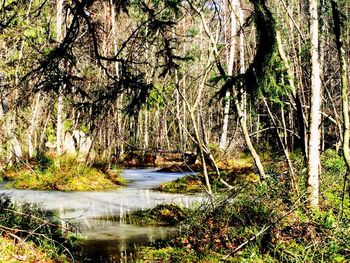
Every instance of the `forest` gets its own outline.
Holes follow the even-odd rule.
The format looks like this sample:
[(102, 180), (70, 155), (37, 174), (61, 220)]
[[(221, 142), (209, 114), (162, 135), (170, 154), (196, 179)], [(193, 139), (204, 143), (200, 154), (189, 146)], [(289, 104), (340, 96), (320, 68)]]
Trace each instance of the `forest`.
[[(350, 160), (349, 74), (350, 52), (350, 2), (345, 0), (17, 0), (0, 0), (0, 262), (188, 262), (350, 262), (350, 188), (349, 184)], [(137, 232), (140, 237), (121, 242), (121, 235)], [(143, 241), (144, 231), (153, 237)], [(101, 235), (107, 231), (114, 239)]]

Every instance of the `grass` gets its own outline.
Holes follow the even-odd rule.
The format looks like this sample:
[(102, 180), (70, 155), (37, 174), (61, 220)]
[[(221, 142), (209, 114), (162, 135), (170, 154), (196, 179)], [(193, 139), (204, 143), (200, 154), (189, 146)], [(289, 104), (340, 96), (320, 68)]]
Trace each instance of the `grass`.
[[(234, 188), (230, 190), (224, 190), (220, 187), (216, 187), (215, 198), (197, 209), (188, 212), (188, 216), (180, 225), (178, 238), (166, 242), (153, 244), (141, 250), (137, 262), (350, 262), (350, 203), (347, 195), (342, 205), (342, 179), (346, 169), (343, 158), (332, 151), (326, 151), (322, 157), (322, 163), (320, 207), (319, 211), (311, 211), (306, 205), (299, 203), (306, 199), (302, 197), (298, 200), (286, 178), (285, 169), (285, 164), (277, 159), (267, 169), (271, 177), (264, 182), (253, 181), (254, 173), (248, 169), (244, 173), (233, 170), (222, 173)], [(305, 193), (306, 189), (305, 164), (300, 156), (292, 156), (298, 176), (301, 194)], [(251, 241), (247, 243), (237, 251), (234, 250), (251, 238)], [(266, 226), (270, 226), (265, 231), (261, 232)], [(231, 167), (238, 167), (237, 163)]]
[(9, 262), (32, 262), (38, 263), (40, 262), (44, 263), (63, 262), (68, 262), (63, 256), (59, 261), (50, 257), (49, 252), (42, 248), (38, 247), (32, 242), (24, 241), (25, 240), (20, 240), (4, 236), (6, 237), (0, 237), (0, 262), (6, 263)]
[(12, 167), (4, 171), (3, 175), (6, 180), (10, 181), (8, 187), (23, 189), (52, 190), (69, 191), (87, 191), (108, 190), (115, 189), (118, 185), (122, 185), (126, 182), (114, 171), (105, 171), (92, 167), (86, 165), (77, 161), (74, 157), (66, 155), (55, 159), (50, 157), (44, 156), (39, 159), (35, 160), (28, 164), (17, 167)]

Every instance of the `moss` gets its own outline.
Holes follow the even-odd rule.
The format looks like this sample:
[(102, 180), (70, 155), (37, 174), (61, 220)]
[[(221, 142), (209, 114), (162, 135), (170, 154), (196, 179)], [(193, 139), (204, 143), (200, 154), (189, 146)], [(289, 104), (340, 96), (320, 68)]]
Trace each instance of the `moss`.
[(11, 180), (7, 187), (12, 187), (22, 189), (52, 190), (52, 189), (64, 191), (85, 191), (102, 190), (115, 189), (118, 185), (122, 185), (126, 182), (120, 177), (116, 171), (112, 171), (104, 172), (96, 168), (88, 166), (77, 161), (74, 157), (68, 156), (63, 156), (55, 160), (49, 159), (44, 161), (44, 165), (43, 166), (39, 160), (38, 162), (17, 168), (12, 168), (4, 172), (4, 176), (7, 180)]
[(204, 189), (204, 185), (202, 181), (201, 175), (193, 174), (185, 176), (170, 182), (162, 183), (156, 190), (169, 193), (198, 193), (203, 191)]
[[(214, 191), (220, 191), (228, 188), (220, 182), (220, 178), (223, 179), (230, 184), (255, 183), (259, 182), (259, 178), (254, 172), (255, 166), (251, 157), (243, 156), (241, 158), (224, 160), (218, 163), (218, 165), (221, 170), (219, 179), (215, 171), (210, 171), (209, 174), (211, 184)], [(156, 190), (169, 193), (180, 193), (187, 194), (200, 193), (205, 190), (205, 180), (203, 174), (199, 173), (197, 174), (191, 174), (174, 180), (170, 182), (162, 183)]]
[(163, 225), (172, 226), (176, 225), (184, 220), (187, 216), (188, 210), (182, 207), (175, 205), (169, 204), (171, 205), (158, 205), (152, 209), (136, 211), (130, 215), (130, 219), (131, 223), (145, 225), (143, 224)]

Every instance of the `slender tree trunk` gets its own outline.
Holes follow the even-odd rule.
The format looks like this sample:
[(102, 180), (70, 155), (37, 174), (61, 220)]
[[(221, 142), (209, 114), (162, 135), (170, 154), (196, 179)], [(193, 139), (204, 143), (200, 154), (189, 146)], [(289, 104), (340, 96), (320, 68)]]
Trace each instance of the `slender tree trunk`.
[(341, 26), (339, 10), (335, 1), (332, 1), (332, 5), (334, 25), (334, 31), (336, 38), (337, 48), (340, 67), (341, 75), (341, 88), (342, 102), (343, 124), (343, 153), (347, 166), (347, 172), (350, 173), (350, 150), (349, 146), (350, 132), (349, 107), (348, 98), (348, 91), (347, 68), (347, 64), (345, 51), (343, 45), (343, 41), (341, 35)]
[(297, 88), (294, 82), (294, 73), (292, 68), (284, 51), (282, 43), (281, 36), (279, 31), (276, 32), (277, 46), (278, 46), (279, 54), (282, 60), (287, 71), (287, 76), (293, 99), (295, 101), (297, 113), (297, 118), (300, 131), (299, 133), (300, 141), (304, 155), (305, 156), (306, 156), (306, 152), (305, 147), (306, 149), (305, 140), (305, 129), (306, 117), (305, 117), (300, 97), (297, 91)]
[(40, 107), (40, 93), (38, 93), (35, 102), (35, 104), (32, 116), (31, 123), (29, 130), (28, 137), (28, 149), (29, 157), (33, 157), (34, 150), (35, 146), (33, 146), (33, 138), (36, 127), (37, 119)]
[[(235, 42), (236, 44), (235, 37), (236, 33), (237, 29), (236, 30), (237, 25), (236, 21), (237, 5), (237, 0), (232, 0), (231, 3), (230, 21), (229, 48), (228, 71), (228, 75), (232, 75), (233, 73), (233, 66), (235, 58)], [(228, 126), (229, 119), (230, 101), (230, 93), (231, 92), (227, 91), (223, 103), (224, 101), (224, 112), (223, 121), (222, 132), (219, 146), (221, 149), (225, 149), (227, 144)]]
[(256, 166), (259, 172), (260, 178), (262, 180), (266, 178), (266, 173), (265, 175), (264, 169), (259, 156), (254, 147), (251, 140), (247, 126), (246, 115), (242, 109), (241, 106), (242, 106), (239, 100), (238, 99), (237, 94), (233, 94), (233, 99), (238, 117), (242, 132), (244, 136), (246, 144), (254, 160)]
[(319, 53), (318, 46), (319, 44), (318, 21), (317, 0), (309, 0), (310, 25), (311, 47), (311, 84), (310, 105), (309, 128), (308, 160), (308, 178), (307, 182), (308, 188), (308, 197), (310, 201), (310, 207), (314, 208), (318, 208), (319, 202), (319, 170), (320, 160), (319, 155), (320, 133), (319, 129), (321, 104), (321, 81), (320, 74)]
[(149, 135), (148, 118), (148, 111), (146, 107), (145, 111), (144, 128), (144, 149), (147, 149), (149, 146)]
[(194, 131), (195, 138), (197, 143), (198, 143), (198, 147), (199, 153), (201, 160), (203, 168), (203, 172), (206, 184), (208, 191), (209, 194), (212, 194), (212, 191), (209, 179), (209, 177), (206, 162), (204, 153), (203, 148), (202, 140), (201, 140), (198, 128), (196, 124), (196, 118), (193, 111), (192, 110), (188, 110), (190, 111), (190, 115)]
[[(292, 188), (295, 189), (296, 193), (299, 193), (298, 185), (297, 184), (296, 177), (294, 172), (294, 168), (292, 162), (290, 158), (289, 152), (287, 147), (287, 143), (280, 137), (280, 135), (278, 131), (278, 126), (276, 121), (265, 98), (263, 98), (264, 103), (266, 107), (271, 120), (275, 127), (276, 135), (285, 155), (289, 170), (290, 176), (290, 180)], [(284, 117), (282, 117), (283, 125), (285, 127), (285, 122), (283, 121)], [(286, 129), (284, 128), (284, 133), (286, 133)]]
[(183, 134), (184, 132), (182, 126), (183, 124), (181, 120), (180, 103), (180, 96), (179, 91), (180, 85), (178, 77), (178, 74), (177, 69), (175, 72), (176, 86), (177, 87), (175, 93), (176, 91), (176, 118), (178, 127), (179, 137), (179, 142), (178, 147), (183, 150), (184, 150), (185, 146), (184, 148), (185, 142), (184, 144)]
[[(241, 127), (247, 146), (252, 155), (259, 173), (261, 180), (267, 177), (265, 173), (264, 169), (259, 156), (256, 151), (252, 143), (250, 138), (249, 133), (247, 126), (247, 122), (246, 105), (244, 99), (239, 102), (238, 96), (238, 92), (233, 89), (234, 94), (232, 94), (233, 101), (235, 105), (236, 110)], [(195, 6), (191, 5), (191, 6), (200, 16), (204, 30), (210, 40), (214, 54), (216, 59), (219, 59), (220, 55), (217, 48), (216, 42), (212, 34), (211, 34), (203, 12), (197, 9)], [(243, 95), (244, 98), (244, 92)]]
[[(59, 89), (58, 97), (57, 114), (57, 118), (56, 145), (56, 150), (58, 155), (62, 155), (62, 151), (63, 123), (62, 119), (63, 111), (63, 89), (62, 85)], [(56, 9), (57, 12), (56, 17), (56, 38), (57, 42), (61, 42), (63, 39), (62, 25), (63, 23), (63, 4), (64, 0), (57, 0), (57, 4)]]

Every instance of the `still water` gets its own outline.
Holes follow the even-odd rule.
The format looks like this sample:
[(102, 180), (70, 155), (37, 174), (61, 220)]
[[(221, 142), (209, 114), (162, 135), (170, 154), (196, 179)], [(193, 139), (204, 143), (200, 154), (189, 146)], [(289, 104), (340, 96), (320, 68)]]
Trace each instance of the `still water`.
[(132, 252), (136, 247), (154, 240), (166, 238), (175, 234), (175, 230), (171, 228), (151, 226), (139, 226), (128, 224), (128, 216), (130, 212), (135, 210), (152, 208), (158, 204), (180, 204), (186, 207), (195, 203), (201, 203), (203, 197), (190, 195), (161, 193), (151, 190), (160, 184), (184, 176), (189, 173), (178, 173), (160, 172), (154, 169), (128, 169), (123, 171), (123, 177), (129, 181), (128, 185), (121, 189), (103, 192), (69, 192), (51, 191), (17, 190), (11, 189), (7, 190), (1, 189), (0, 194), (5, 193), (10, 195), (12, 200), (20, 202), (34, 203), (45, 209), (51, 210), (55, 210), (59, 216), (63, 224), (72, 223), (77, 226), (83, 236), (87, 238), (81, 242), (81, 253), (86, 258), (86, 262), (120, 262), (127, 259), (132, 260), (133, 257)]

